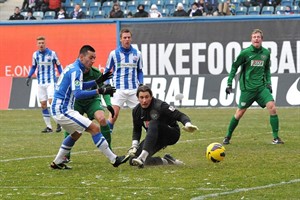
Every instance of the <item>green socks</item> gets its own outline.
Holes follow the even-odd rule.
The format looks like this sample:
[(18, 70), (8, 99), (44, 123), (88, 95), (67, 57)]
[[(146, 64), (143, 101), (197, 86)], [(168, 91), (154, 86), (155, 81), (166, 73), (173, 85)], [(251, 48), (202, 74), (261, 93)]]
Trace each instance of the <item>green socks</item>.
[(106, 126), (101, 126), (101, 132), (104, 137), (107, 141), (110, 149), (112, 149), (111, 146), (111, 137), (110, 128), (107, 124)]
[(272, 134), (274, 139), (278, 137), (279, 121), (278, 115), (270, 115), (270, 124), (272, 128)]
[(238, 120), (233, 116), (230, 122), (227, 132), (226, 137), (231, 138), (233, 132), (237, 126), (239, 122), (239, 120)]

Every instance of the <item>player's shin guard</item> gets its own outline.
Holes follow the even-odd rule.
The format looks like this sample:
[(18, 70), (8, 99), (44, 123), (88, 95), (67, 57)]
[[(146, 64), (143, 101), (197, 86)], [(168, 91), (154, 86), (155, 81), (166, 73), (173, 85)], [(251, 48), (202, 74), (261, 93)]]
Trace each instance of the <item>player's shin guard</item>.
[(272, 129), (273, 138), (277, 138), (278, 136), (279, 124), (279, 120), (278, 115), (270, 115), (270, 122)]
[[(69, 134), (66, 130), (64, 133), (64, 138), (66, 138), (70, 135)], [(65, 155), (70, 161), (71, 154), (71, 150), (69, 153)]]
[(231, 137), (233, 133), (233, 132), (237, 126), (239, 122), (239, 120), (238, 120), (233, 116), (230, 122), (226, 136), (227, 137), (231, 138)]
[(70, 152), (76, 141), (70, 136), (69, 136), (65, 138), (63, 142), (55, 159), (54, 158), (54, 163), (59, 164), (63, 162), (64, 160), (65, 155), (66, 155)]
[(107, 124), (106, 126), (101, 126), (101, 130), (102, 134), (105, 138), (108, 144), (110, 149), (112, 149), (111, 144), (111, 135), (110, 128)]
[(42, 109), (42, 113), (44, 121), (47, 127), (52, 129), (51, 121), (50, 116), (50, 114), (48, 108), (44, 109)]
[(112, 133), (113, 132), (114, 124), (112, 124), (108, 119), (107, 121), (107, 125), (108, 125), (110, 129), (110, 133)]
[(97, 134), (92, 136), (92, 138), (94, 142), (94, 143), (99, 150), (113, 163), (114, 163), (117, 156), (113, 153), (109, 147), (107, 142), (106, 140), (101, 133), (97, 133)]

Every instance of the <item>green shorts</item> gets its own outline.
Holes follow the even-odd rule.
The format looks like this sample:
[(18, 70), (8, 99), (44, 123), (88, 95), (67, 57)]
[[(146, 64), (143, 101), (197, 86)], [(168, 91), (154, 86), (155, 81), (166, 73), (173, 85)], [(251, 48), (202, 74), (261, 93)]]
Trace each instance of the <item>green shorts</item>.
[(273, 101), (274, 101), (273, 97), (269, 90), (270, 89), (264, 88), (258, 91), (241, 91), (238, 108), (240, 109), (244, 109), (249, 107), (254, 103), (252, 102), (256, 101), (260, 107), (264, 108), (268, 102)]
[(80, 104), (75, 102), (75, 104), (74, 109), (78, 111), (81, 115), (87, 114), (88, 118), (91, 120), (95, 119), (94, 118), (94, 113), (99, 110), (103, 110), (104, 112), (104, 108), (102, 106), (101, 101), (98, 97), (97, 99), (89, 100), (85, 101), (84, 105), (80, 103)]

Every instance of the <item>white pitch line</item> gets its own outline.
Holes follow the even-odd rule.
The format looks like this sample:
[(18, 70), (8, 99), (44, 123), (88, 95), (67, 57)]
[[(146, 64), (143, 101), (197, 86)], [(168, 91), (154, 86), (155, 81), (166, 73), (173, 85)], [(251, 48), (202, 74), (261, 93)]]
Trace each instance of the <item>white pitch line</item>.
[[(0, 160), (0, 164), (2, 162), (4, 162), (18, 161), (25, 160), (35, 159), (44, 158), (48, 158), (57, 156), (55, 155), (46, 155), (44, 156), (35, 156), (19, 158), (14, 158), (10, 159)], [(188, 143), (198, 141), (200, 141), (207, 140), (209, 139), (205, 139), (196, 139), (194, 140), (190, 140), (180, 141), (177, 143)], [(84, 154), (90, 152), (88, 151), (82, 151), (78, 152), (72, 152), (72, 154)], [(116, 147), (113, 149), (128, 149), (128, 147)], [(208, 138), (210, 139), (209, 140), (215, 139), (220, 139), (220, 137), (218, 138)], [(97, 152), (100, 150), (97, 149), (93, 151)]]
[(214, 193), (205, 195), (192, 198), (191, 200), (202, 200), (206, 198), (215, 197), (223, 195), (234, 194), (234, 193), (245, 192), (254, 190), (258, 190), (263, 189), (275, 187), (283, 185), (296, 183), (300, 182), (300, 179), (293, 179), (295, 180), (286, 181), (288, 182), (283, 182), (272, 184), (261, 186), (254, 187), (248, 188), (241, 188), (230, 191), (223, 192), (219, 193)]

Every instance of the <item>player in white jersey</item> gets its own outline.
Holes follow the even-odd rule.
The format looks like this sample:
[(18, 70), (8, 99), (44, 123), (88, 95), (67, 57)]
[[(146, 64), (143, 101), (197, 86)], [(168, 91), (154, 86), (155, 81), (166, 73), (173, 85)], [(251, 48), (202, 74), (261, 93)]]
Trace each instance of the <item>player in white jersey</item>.
[(116, 92), (111, 100), (115, 113), (113, 119), (110, 113), (108, 121), (111, 131), (118, 117), (120, 109), (124, 106), (125, 102), (128, 107), (133, 108), (138, 104), (138, 100), (136, 96), (136, 93), (138, 86), (143, 84), (143, 70), (142, 72), (143, 65), (141, 52), (131, 46), (132, 38), (132, 32), (128, 29), (122, 29), (120, 32), (120, 40), (121, 46), (114, 50), (110, 52), (106, 65), (105, 72), (113, 71), (113, 84), (116, 89)]
[(109, 147), (107, 142), (100, 131), (99, 125), (98, 125), (82, 115), (77, 111), (74, 110), (74, 105), (75, 99), (84, 99), (100, 94), (108, 94), (112, 96), (115, 91), (115, 88), (109, 85), (96, 89), (92, 90), (89, 89), (102, 83), (112, 76), (100, 76), (98, 79), (86, 82), (83, 82), (83, 73), (91, 68), (95, 61), (96, 55), (94, 48), (88, 45), (84, 45), (80, 50), (78, 59), (76, 61), (65, 68), (58, 81), (55, 89), (54, 98), (51, 107), (51, 112), (54, 120), (63, 126), (62, 127), (71, 134), (63, 140), (57, 155), (53, 162), (51, 163), (50, 167), (54, 169), (69, 169), (71, 168), (64, 164), (64, 158), (71, 150), (75, 143), (80, 137), (83, 131), (86, 131), (90, 133), (96, 146), (110, 161), (114, 167), (116, 167), (125, 162), (130, 158), (125, 156), (118, 156), (113, 153)]
[[(55, 65), (60, 75), (62, 71), (62, 68), (58, 57), (55, 52), (46, 47), (46, 38), (40, 35), (37, 39), (37, 44), (38, 50), (33, 53), (32, 60), (32, 66), (28, 75), (26, 83), (28, 87), (32, 76), (37, 68), (38, 91), (38, 98), (41, 104), (42, 111), (44, 122), (45, 120), (46, 128), (41, 132), (46, 133), (53, 132), (50, 118), (50, 114), (47, 105), (47, 99), (50, 105), (53, 98), (55, 83), (56, 85), (56, 78)], [(56, 132), (60, 132), (62, 127), (58, 124), (57, 125)]]

